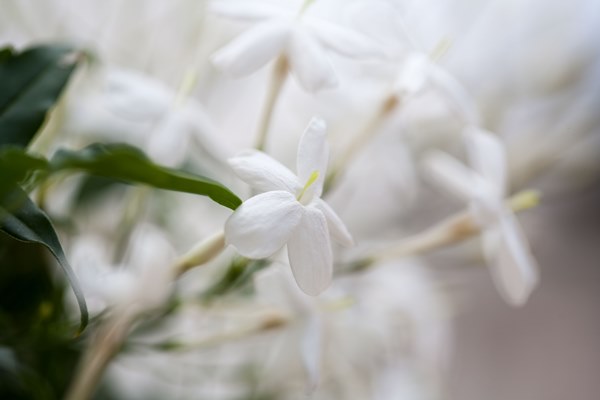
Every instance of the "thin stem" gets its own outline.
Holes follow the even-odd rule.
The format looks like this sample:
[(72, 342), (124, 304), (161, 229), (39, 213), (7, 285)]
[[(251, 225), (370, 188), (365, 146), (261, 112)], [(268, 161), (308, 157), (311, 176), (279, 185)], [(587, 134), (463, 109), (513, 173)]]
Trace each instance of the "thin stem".
[(386, 98), (377, 111), (369, 120), (360, 132), (356, 135), (354, 139), (344, 151), (337, 157), (326, 178), (323, 193), (325, 194), (334, 187), (343, 172), (365, 146), (377, 133), (381, 125), (385, 120), (385, 118), (395, 110), (400, 103), (400, 99), (393, 93)]
[[(378, 251), (376, 255), (373, 255), (354, 262), (348, 272), (357, 271), (367, 269), (383, 261), (421, 254), (463, 241), (481, 232), (481, 227), (468, 211), (463, 211), (448, 218), (418, 234), (395, 243), (385, 249)], [(518, 193), (507, 200), (508, 206), (515, 212), (523, 211), (536, 206), (539, 202), (539, 193), (530, 190), (526, 190)]]
[(279, 97), (288, 75), (288, 62), (285, 56), (280, 56), (277, 60), (273, 70), (273, 72), (266, 99), (263, 113), (260, 121), (257, 138), (255, 147), (259, 150), (264, 150), (266, 145), (269, 130), (275, 106)]
[(176, 261), (171, 268), (174, 272), (175, 276), (179, 277), (191, 269), (197, 266), (202, 265), (216, 257), (224, 249), (226, 244), (225, 241), (224, 232), (220, 231), (199, 243)]
[(83, 356), (70, 388), (65, 397), (66, 400), (86, 400), (91, 398), (106, 368), (111, 360), (120, 350), (124, 341), (128, 334), (132, 325), (135, 320), (135, 315), (125, 312), (115, 316), (104, 323), (96, 333)]
[(237, 329), (210, 336), (194, 342), (189, 342), (167, 341), (151, 344), (139, 344), (133, 343), (133, 345), (141, 347), (148, 346), (156, 350), (169, 351), (187, 351), (197, 349), (203, 349), (210, 348), (246, 338), (283, 327), (289, 322), (287, 317), (283, 314), (274, 312), (270, 315), (266, 316), (256, 323), (247, 325)]

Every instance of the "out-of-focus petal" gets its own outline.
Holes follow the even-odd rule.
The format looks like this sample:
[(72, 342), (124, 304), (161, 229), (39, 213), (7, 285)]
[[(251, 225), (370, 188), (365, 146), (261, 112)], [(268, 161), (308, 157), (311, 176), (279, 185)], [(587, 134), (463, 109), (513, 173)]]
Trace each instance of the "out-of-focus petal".
[(527, 241), (515, 216), (511, 213), (507, 213), (499, 222), (499, 226), (486, 230), (483, 235), (484, 253), (491, 268), (492, 275), (498, 290), (506, 302), (514, 306), (522, 306), (527, 300), (532, 291), (537, 285), (539, 278), (538, 267), (529, 249)]
[(223, 1), (215, 1), (210, 4), (210, 10), (216, 14), (223, 17), (244, 21), (258, 21), (266, 19), (273, 18), (283, 15), (290, 14), (286, 9), (267, 2), (242, 0), (225, 0)]
[(312, 18), (305, 18), (304, 22), (311, 30), (322, 44), (331, 50), (343, 56), (355, 58), (361, 58), (370, 59), (383, 57), (384, 53), (377, 45), (362, 35), (355, 32), (350, 29), (320, 19)]
[(505, 197), (506, 191), (506, 172), (507, 168), (505, 148), (499, 139), (494, 135), (479, 128), (472, 126), (465, 128), (465, 138), (470, 162), (475, 171), (481, 175), (498, 189), (500, 197)]
[(290, 170), (268, 155), (260, 151), (254, 150), (247, 150), (228, 160), (230, 165), (238, 176), (252, 187), (262, 192), (277, 190), (284, 190), (293, 193), (302, 186), (296, 177)]
[(448, 96), (456, 110), (462, 118), (464, 118), (466, 123), (472, 125), (480, 125), (480, 119), (477, 107), (472, 98), (463, 85), (449, 72), (445, 69), (431, 62), (431, 67), (429, 73), (432, 84)]
[(425, 165), (433, 179), (449, 192), (460, 199), (467, 201), (480, 197), (481, 193), (485, 193), (488, 185), (475, 173), (450, 156), (438, 151), (433, 151), (425, 158)]
[(214, 65), (234, 76), (239, 77), (252, 73), (280, 54), (288, 41), (290, 31), (289, 22), (278, 20), (276, 21), (261, 23), (245, 32), (217, 52), (210, 58)]
[(293, 71), (302, 87), (308, 91), (312, 92), (337, 86), (337, 78), (334, 70), (325, 52), (315, 38), (301, 29), (295, 29), (290, 39), (288, 50), (288, 56)]
[(322, 351), (321, 343), (322, 325), (319, 315), (315, 313), (307, 317), (304, 323), (301, 341), (301, 356), (308, 379), (308, 394), (314, 393), (319, 383), (320, 377), (320, 363)]
[(307, 207), (301, 221), (291, 235), (288, 242), (288, 254), (293, 274), (298, 285), (305, 293), (315, 296), (324, 291), (330, 284), (332, 277), (332, 255), (326, 219), (322, 212), (315, 208)]
[(326, 138), (326, 125), (325, 121), (317, 117), (313, 117), (302, 135), (298, 146), (297, 159), (297, 172), (298, 178), (301, 184), (305, 184), (314, 172), (318, 172), (318, 177), (308, 190), (317, 197), (321, 196), (324, 180), (326, 175), (329, 153), (329, 149)]
[(318, 198), (315, 202), (315, 206), (322, 211), (327, 221), (329, 231), (333, 239), (339, 243), (345, 246), (351, 246), (355, 243), (350, 233), (344, 223), (330, 206), (324, 201)]
[(284, 246), (301, 220), (304, 209), (291, 193), (284, 191), (271, 191), (253, 197), (244, 202), (230, 217), (225, 224), (225, 230), (226, 242), (236, 248), (243, 256), (251, 258), (265, 258), (271, 255)]
[(415, 95), (425, 88), (425, 86), (428, 81), (431, 68), (431, 63), (425, 54), (418, 53), (411, 53), (406, 58), (403, 64), (394, 84), (394, 90), (398, 95), (403, 96)]

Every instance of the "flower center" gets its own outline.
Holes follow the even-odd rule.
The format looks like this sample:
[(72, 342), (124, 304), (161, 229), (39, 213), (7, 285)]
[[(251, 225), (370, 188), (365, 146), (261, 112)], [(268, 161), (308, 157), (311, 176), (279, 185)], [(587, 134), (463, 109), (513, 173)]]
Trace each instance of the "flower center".
[(314, 183), (318, 178), (320, 173), (316, 170), (312, 172), (304, 186), (300, 192), (297, 197), (297, 200), (300, 201), (306, 192)]

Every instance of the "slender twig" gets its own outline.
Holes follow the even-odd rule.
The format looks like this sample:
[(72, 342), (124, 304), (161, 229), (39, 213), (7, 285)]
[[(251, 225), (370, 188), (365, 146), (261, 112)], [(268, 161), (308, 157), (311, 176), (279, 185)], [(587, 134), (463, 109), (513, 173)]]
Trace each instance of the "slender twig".
[(386, 117), (396, 110), (400, 103), (398, 96), (393, 93), (387, 96), (375, 113), (368, 121), (358, 134), (354, 137), (352, 141), (341, 154), (337, 156), (325, 180), (323, 192), (325, 194), (334, 187), (343, 172), (365, 146), (379, 131), (382, 123), (385, 121)]
[(266, 143), (273, 115), (274, 109), (285, 82), (288, 75), (288, 62), (285, 56), (281, 55), (277, 60), (274, 66), (273, 72), (267, 95), (263, 112), (260, 122), (258, 132), (257, 139), (255, 147), (259, 150), (265, 150)]
[[(374, 254), (351, 263), (351, 267), (345, 272), (354, 272), (370, 268), (385, 261), (421, 254), (463, 241), (481, 232), (481, 227), (470, 212), (462, 211), (419, 233), (415, 235), (392, 244), (384, 249), (380, 249)], [(515, 212), (523, 211), (539, 204), (539, 193), (529, 190), (518, 193), (507, 200), (508, 206)]]

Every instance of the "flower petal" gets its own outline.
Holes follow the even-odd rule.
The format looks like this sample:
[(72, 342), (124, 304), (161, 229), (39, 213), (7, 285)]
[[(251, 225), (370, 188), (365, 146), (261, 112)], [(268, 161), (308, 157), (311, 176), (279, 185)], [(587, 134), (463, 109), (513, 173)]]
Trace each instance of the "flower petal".
[(528, 247), (528, 243), (514, 214), (508, 213), (500, 219), (500, 225), (493, 229), (488, 230), (483, 234), (484, 253), (491, 267), (492, 275), (498, 290), (506, 302), (514, 306), (522, 306), (527, 300), (530, 294), (537, 284), (539, 279), (538, 267)]
[(333, 270), (332, 265), (332, 255), (326, 219), (322, 212), (314, 208), (308, 207), (305, 211), (301, 221), (291, 235), (288, 242), (288, 254), (293, 274), (298, 285), (305, 293), (315, 296), (324, 291), (330, 285)]
[(286, 191), (271, 191), (253, 197), (244, 202), (229, 218), (225, 225), (226, 242), (234, 247), (245, 257), (258, 259), (270, 256), (285, 245), (292, 233), (301, 221), (304, 208), (298, 202), (292, 194)]
[(479, 113), (476, 105), (471, 96), (460, 81), (453, 76), (449, 71), (432, 62), (431, 67), (429, 72), (432, 84), (436, 86), (441, 91), (452, 101), (454, 106), (461, 117), (464, 118), (467, 124), (478, 125), (480, 121)]
[(288, 50), (288, 57), (293, 70), (301, 86), (308, 91), (312, 92), (337, 86), (337, 78), (334, 70), (325, 52), (315, 38), (300, 29), (295, 29), (291, 37)]
[(247, 75), (257, 70), (279, 54), (280, 54), (288, 40), (290, 30), (289, 23), (279, 20), (261, 23), (250, 29), (242, 34), (212, 56), (211, 59), (214, 65), (234, 76), (238, 77)]
[(507, 184), (506, 179), (506, 172), (507, 168), (505, 148), (499, 139), (493, 134), (473, 126), (470, 126), (465, 129), (465, 136), (470, 162), (476, 172), (481, 175), (493, 185), (497, 188), (501, 197), (505, 197)]
[(364, 58), (369, 59), (383, 57), (384, 53), (376, 44), (372, 42), (362, 35), (357, 33), (352, 30), (330, 22), (315, 18), (304, 18), (304, 22), (311, 30), (322, 44), (332, 51), (342, 56), (354, 58)]
[(327, 167), (329, 154), (329, 147), (326, 140), (326, 124), (324, 120), (313, 116), (299, 141), (297, 157), (297, 172), (299, 181), (303, 184), (306, 183), (314, 172), (318, 172), (318, 177), (309, 189), (314, 196), (320, 197), (327, 171)]
[(345, 246), (350, 246), (354, 245), (354, 241), (352, 237), (344, 223), (330, 206), (324, 201), (320, 199), (317, 199), (314, 204), (324, 215), (326, 219), (328, 227), (331, 237), (339, 243)]
[(258, 21), (283, 15), (290, 13), (286, 9), (267, 2), (242, 0), (240, 1), (230, 0), (228, 1), (224, 1), (212, 2), (210, 5), (210, 10), (216, 14), (223, 17), (244, 21)]
[(308, 380), (308, 386), (307, 391), (310, 396), (317, 388), (320, 380), (320, 363), (322, 351), (321, 341), (322, 329), (322, 324), (321, 319), (318, 314), (314, 313), (307, 317), (304, 323), (301, 341), (301, 356)]
[(254, 150), (247, 150), (228, 160), (235, 173), (243, 180), (255, 189), (263, 192), (277, 190), (283, 190), (294, 193), (302, 187), (297, 177), (287, 168), (277, 161), (268, 155), (260, 151)]
[(425, 165), (432, 178), (441, 186), (449, 192), (462, 200), (469, 201), (481, 197), (480, 194), (486, 192), (488, 185), (479, 176), (452, 157), (442, 152), (434, 151), (425, 158)]
[(394, 91), (398, 93), (401, 96), (408, 96), (417, 94), (424, 89), (428, 81), (431, 68), (431, 63), (428, 57), (421, 53), (413, 52), (407, 56), (398, 75), (394, 84)]

